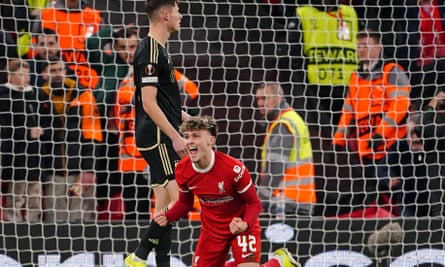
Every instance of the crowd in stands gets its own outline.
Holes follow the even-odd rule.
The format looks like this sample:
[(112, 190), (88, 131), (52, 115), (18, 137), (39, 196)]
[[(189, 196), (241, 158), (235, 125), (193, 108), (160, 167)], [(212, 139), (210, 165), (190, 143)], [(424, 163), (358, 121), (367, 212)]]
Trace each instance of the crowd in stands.
[[(261, 152), (261, 170), (258, 189), (265, 213), (274, 215), (283, 212), (280, 201), (285, 201), (284, 214), (336, 216), (340, 214), (351, 214), (370, 205), (390, 204), (387, 216), (443, 216), (445, 200), (444, 187), (445, 132), (445, 0), (380, 1), (376, 0), (300, 0), (257, 0), (264, 12), (274, 18), (274, 24), (278, 72), (284, 65), (289, 73), (252, 89), (258, 110), (271, 125), (260, 134), (265, 134), (264, 146), (257, 149)], [(0, 23), (0, 63), (1, 193), (2, 219), (9, 221), (93, 221), (99, 219), (148, 219), (152, 210), (149, 167), (135, 146), (134, 117), (133, 55), (140, 37), (137, 25), (109, 25), (102, 19), (100, 11), (80, 0), (35, 1), (1, 0), (2, 11)], [(175, 77), (182, 91), (184, 109), (194, 116), (200, 111), (186, 106), (199, 97), (198, 85), (180, 72), (178, 66)]]

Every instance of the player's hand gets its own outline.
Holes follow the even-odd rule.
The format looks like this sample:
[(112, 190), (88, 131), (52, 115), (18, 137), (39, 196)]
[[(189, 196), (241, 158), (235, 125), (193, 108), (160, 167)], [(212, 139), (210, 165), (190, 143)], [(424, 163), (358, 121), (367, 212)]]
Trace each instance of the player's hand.
[(165, 211), (163, 210), (161, 211), (159, 211), (154, 214), (152, 219), (158, 224), (161, 226), (166, 226), (168, 222), (167, 217), (165, 215)]
[(247, 222), (243, 221), (242, 219), (238, 217), (234, 217), (229, 225), (230, 230), (232, 234), (238, 234), (247, 230), (248, 226)]
[(186, 140), (181, 137), (179, 137), (174, 140), (172, 140), (173, 146), (173, 147), (175, 151), (181, 159), (187, 156), (188, 155), (188, 151), (186, 143)]

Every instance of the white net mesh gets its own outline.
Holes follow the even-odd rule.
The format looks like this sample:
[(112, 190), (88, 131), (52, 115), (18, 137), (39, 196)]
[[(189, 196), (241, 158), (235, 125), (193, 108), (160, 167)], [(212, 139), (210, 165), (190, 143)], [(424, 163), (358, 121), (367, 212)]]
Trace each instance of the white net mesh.
[[(180, 8), (183, 15), (180, 32), (171, 36), (168, 49), (176, 68), (199, 86), (199, 98), (188, 98), (186, 109), (191, 112), (214, 117), (220, 127), (216, 148), (244, 161), (257, 184), (261, 175), (260, 150), (268, 124), (261, 116), (255, 102), (255, 90), (261, 83), (271, 81), (279, 82), (289, 103), (307, 122), (310, 129), (315, 165), (315, 179), (317, 198), (313, 216), (288, 214), (283, 225), (269, 210), (260, 215), (263, 232), (263, 261), (269, 257), (274, 249), (284, 245), (305, 266), (445, 266), (443, 205), (442, 156), (440, 117), (433, 116), (432, 120), (419, 118), (418, 133), (423, 134), (433, 153), (428, 162), (385, 162), (385, 165), (400, 171), (393, 174), (403, 176), (400, 166), (408, 165), (420, 172), (421, 163), (426, 173), (422, 178), (418, 172), (401, 179), (408, 187), (390, 190), (383, 186), (377, 195), (376, 186), (369, 188), (357, 160), (342, 157), (343, 151), (333, 152), (331, 142), (337, 122), (330, 117), (339, 116), (341, 109), (329, 95), (308, 94), (312, 84), (308, 83), (310, 74), (304, 72), (303, 39), (295, 39), (295, 33), (298, 29), (295, 8), (303, 6), (308, 1), (245, 1), (180, 1)], [(134, 250), (140, 237), (148, 222), (151, 202), (147, 182), (143, 175), (136, 177), (131, 173), (124, 177), (114, 164), (119, 152), (117, 146), (101, 145), (102, 155), (86, 154), (82, 156), (98, 164), (95, 195), (87, 196), (56, 223), (56, 219), (48, 221), (44, 212), (36, 222), (29, 222), (28, 212), (34, 210), (40, 211), (40, 207), (7, 208), (11, 195), (9, 177), (1, 177), (0, 266), (121, 266), (124, 254)], [(420, 35), (418, 20), (422, 14), (416, 1), (343, 1), (347, 5), (353, 5), (357, 13), (359, 28), (369, 27), (381, 33), (385, 56), (389, 59), (395, 59), (410, 75), (412, 109), (422, 110), (443, 86), (443, 63), (438, 59), (429, 65), (417, 65), (419, 38), (432, 38), (436, 48), (436, 57), (442, 56), (445, 24), (442, 1), (433, 1), (438, 7), (432, 14), (442, 17), (430, 28), (439, 32), (434, 36)], [(26, 32), (36, 31), (32, 27), (42, 21), (33, 15), (31, 6), (45, 5), (42, 1), (1, 0), (1, 48), (2, 84), (8, 76), (7, 60), (26, 51)], [(140, 38), (148, 33), (148, 22), (144, 12), (144, 1), (114, 1), (90, 0), (90, 6), (100, 11), (101, 26), (110, 26), (114, 29), (134, 23)], [(172, 254), (176, 260), (171, 266), (189, 266), (200, 228), (196, 213), (181, 221), (174, 227)], [(64, 185), (66, 193), (49, 206), (49, 200), (42, 199), (42, 209), (54, 209), (58, 203), (75, 199), (75, 192), (68, 190), (78, 181), (76, 175), (68, 176), (52, 165), (51, 173), (60, 179), (43, 179), (45, 185)], [(398, 216), (397, 211), (402, 208), (391, 203), (397, 192), (410, 194), (410, 207), (417, 213), (415, 217)], [(326, 111), (328, 119), (310, 117), (310, 108), (320, 112), (326, 104), (330, 110)], [(127, 207), (137, 204), (125, 220), (121, 205), (121, 197), (127, 198)], [(92, 200), (97, 205), (91, 218), (84, 209), (85, 199)], [(2, 142), (17, 141), (15, 137), (6, 135), (2, 124)], [(24, 222), (13, 222), (7, 214), (13, 210), (16, 218), (23, 217)], [(23, 115), (41, 110), (21, 108)], [(116, 68), (115, 75), (118, 84), (126, 75), (121, 76)], [(12, 109), (1, 112), (3, 118), (14, 113)], [(2, 150), (3, 159), (15, 154)], [(117, 132), (108, 124), (105, 133)], [(60, 1), (47, 1), (48, 6), (58, 5)], [(114, 63), (108, 62), (104, 70), (111, 70)], [(331, 84), (317, 89), (338, 88)], [(111, 143), (117, 135), (105, 136)], [(17, 50), (16, 41), (25, 46)], [(106, 53), (100, 56), (98, 60), (106, 60)], [(339, 17), (338, 12), (334, 11), (330, 15)], [(50, 138), (51, 142), (59, 144), (57, 139)], [(152, 254), (148, 263), (154, 265)], [(24, 158), (29, 160), (31, 155), (25, 153)], [(41, 107), (42, 99), (34, 103)], [(101, 118), (112, 120), (109, 114)], [(75, 60), (74, 66), (84, 65)], [(330, 161), (333, 154), (338, 161)], [(61, 145), (69, 142), (59, 140)], [(103, 52), (98, 49), (89, 52)]]

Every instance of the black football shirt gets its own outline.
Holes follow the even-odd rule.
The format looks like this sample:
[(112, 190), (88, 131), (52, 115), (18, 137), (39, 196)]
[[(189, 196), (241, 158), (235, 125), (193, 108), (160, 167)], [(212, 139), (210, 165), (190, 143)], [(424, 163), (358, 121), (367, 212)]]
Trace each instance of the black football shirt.
[(134, 78), (136, 89), (135, 99), (136, 109), (136, 143), (139, 148), (146, 148), (154, 147), (160, 143), (170, 142), (169, 138), (161, 132), (159, 128), (143, 109), (141, 90), (151, 90), (143, 87), (148, 86), (157, 87), (158, 90), (156, 99), (157, 103), (171, 124), (178, 130), (181, 120), (181, 105), (179, 89), (175, 78), (173, 65), (166, 48), (150, 36), (146, 36), (138, 45), (134, 58)]

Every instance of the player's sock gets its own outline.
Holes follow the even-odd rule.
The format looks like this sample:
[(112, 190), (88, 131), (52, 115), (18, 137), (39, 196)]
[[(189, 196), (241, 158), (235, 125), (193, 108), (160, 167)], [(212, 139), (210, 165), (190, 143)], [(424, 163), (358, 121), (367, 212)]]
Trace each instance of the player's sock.
[(168, 235), (170, 236), (170, 234), (169, 227), (171, 231), (171, 226), (163, 227), (160, 226), (160, 225), (153, 221), (152, 220), (148, 228), (144, 233), (138, 247), (135, 252), (136, 256), (142, 259), (147, 259), (148, 255), (153, 248), (159, 245), (159, 239), (163, 236), (166, 231), (168, 231)]
[(171, 235), (172, 225), (170, 224), (165, 227), (166, 228), (164, 234), (160, 237), (159, 241), (159, 245), (155, 248), (156, 254), (156, 262), (158, 267), (170, 267), (170, 261), (171, 241), (172, 243)]

